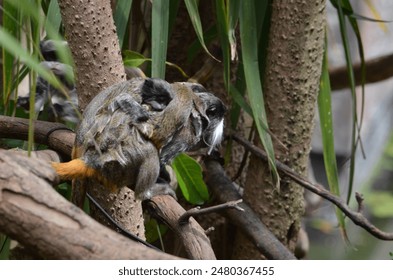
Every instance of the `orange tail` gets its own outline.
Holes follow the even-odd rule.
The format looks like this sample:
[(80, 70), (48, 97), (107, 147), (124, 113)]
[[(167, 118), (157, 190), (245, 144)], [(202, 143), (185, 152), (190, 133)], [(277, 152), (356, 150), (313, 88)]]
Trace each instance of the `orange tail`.
[(84, 161), (78, 158), (79, 159), (74, 159), (68, 162), (62, 163), (52, 163), (52, 167), (54, 168), (56, 172), (62, 180), (82, 179), (84, 178), (99, 177), (98, 172), (94, 169), (86, 165)]

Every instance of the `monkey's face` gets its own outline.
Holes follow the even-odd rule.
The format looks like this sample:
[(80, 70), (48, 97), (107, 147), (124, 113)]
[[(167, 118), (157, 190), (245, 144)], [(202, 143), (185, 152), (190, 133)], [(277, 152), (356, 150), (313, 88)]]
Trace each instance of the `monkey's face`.
[(223, 134), (224, 122), (224, 115), (226, 111), (226, 107), (220, 99), (215, 96), (211, 93), (207, 92), (205, 88), (199, 84), (188, 84), (191, 88), (194, 93), (201, 99), (203, 104), (202, 123), (202, 137), (201, 141), (200, 146), (206, 146), (209, 148), (208, 153), (210, 154), (215, 147), (221, 143), (222, 138)]

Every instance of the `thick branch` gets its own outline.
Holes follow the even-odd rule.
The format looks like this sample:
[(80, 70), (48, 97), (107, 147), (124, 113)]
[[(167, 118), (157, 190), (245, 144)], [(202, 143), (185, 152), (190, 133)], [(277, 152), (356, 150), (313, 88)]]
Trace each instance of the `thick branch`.
[[(357, 225), (363, 228), (378, 239), (387, 240), (393, 240), (393, 233), (384, 232), (379, 229), (368, 220), (362, 213), (352, 210), (341, 198), (334, 195), (328, 191), (321, 185), (312, 183), (308, 179), (303, 176), (298, 174), (286, 165), (276, 160), (275, 162), (277, 169), (290, 178), (301, 186), (318, 195), (331, 202), (337, 206), (343, 213)], [(267, 156), (265, 152), (248, 141), (237, 135), (233, 135), (232, 138), (242, 145), (248, 150), (263, 160), (267, 161)]]
[[(233, 223), (248, 237), (262, 254), (269, 259), (295, 259), (295, 256), (279, 241), (260, 220), (253, 210), (244, 202), (242, 202), (237, 205), (245, 211), (239, 211), (235, 209), (228, 209), (223, 211)], [(217, 161), (206, 159), (205, 162), (206, 168), (205, 179), (207, 184), (214, 195), (220, 202), (223, 202), (233, 200), (237, 200), (241, 198), (235, 187), (225, 173), (222, 167)]]
[(124, 237), (94, 221), (78, 208), (67, 201), (55, 191), (50, 184), (56, 183), (57, 177), (51, 166), (47, 162), (37, 159), (28, 158), (22, 154), (4, 150), (0, 150), (0, 168), (2, 172), (0, 179), (0, 231), (30, 248), (46, 259), (174, 259), (174, 257), (146, 247)]
[[(69, 133), (72, 131), (63, 124), (41, 121), (34, 121), (34, 141), (38, 143), (46, 145), (62, 154), (63, 155), (69, 158), (72, 150), (73, 144), (75, 137), (74, 133)], [(26, 119), (14, 117), (0, 116), (0, 138), (7, 138), (14, 139), (27, 140), (28, 134), (29, 121)]]
[[(393, 76), (393, 53), (388, 55), (382, 56), (377, 58), (366, 61), (366, 76), (365, 83), (373, 83), (381, 81), (389, 78)], [(350, 84), (348, 80), (348, 75), (347, 66), (337, 68), (329, 70), (332, 90), (338, 90), (348, 88)], [(355, 78), (355, 85), (361, 85), (361, 67), (360, 63), (353, 66)]]

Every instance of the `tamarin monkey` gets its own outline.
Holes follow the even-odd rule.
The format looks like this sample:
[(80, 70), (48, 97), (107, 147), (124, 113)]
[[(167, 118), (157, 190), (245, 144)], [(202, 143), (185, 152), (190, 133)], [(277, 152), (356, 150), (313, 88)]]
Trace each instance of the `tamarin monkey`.
[(62, 179), (86, 179), (91, 178), (114, 190), (123, 186), (127, 186), (135, 191), (137, 198), (145, 200), (159, 194), (174, 194), (173, 190), (166, 184), (156, 184), (160, 172), (160, 168), (171, 161), (180, 152), (195, 150), (204, 147), (208, 147), (210, 153), (221, 141), (223, 130), (223, 119), (226, 108), (222, 101), (209, 92), (199, 84), (187, 83), (176, 83), (170, 84), (162, 79), (151, 79), (135, 78), (128, 81), (116, 84), (99, 93), (85, 109), (83, 119), (76, 132), (76, 139), (71, 161), (66, 163), (54, 163), (53, 167)]

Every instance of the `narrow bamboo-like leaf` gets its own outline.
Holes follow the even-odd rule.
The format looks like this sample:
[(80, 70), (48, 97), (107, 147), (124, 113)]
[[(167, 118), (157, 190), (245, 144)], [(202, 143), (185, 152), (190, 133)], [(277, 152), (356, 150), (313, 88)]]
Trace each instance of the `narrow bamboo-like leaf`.
[[(28, 144), (27, 148), (28, 156), (31, 156), (34, 146), (34, 120), (36, 120), (38, 113), (35, 109), (36, 86), (37, 78), (37, 73), (33, 70), (30, 74), (31, 79), (31, 83), (29, 99), (29, 117), (28, 140)], [(39, 7), (41, 7), (39, 0), (35, 3), (37, 3), (36, 9), (31, 11), (32, 17), (27, 17), (29, 21), (30, 33), (25, 34), (26, 36), (26, 41), (28, 46), (38, 46), (40, 43), (40, 32), (43, 25), (43, 19), (40, 15), (41, 11)], [(40, 53), (39, 49), (32, 47), (31, 57), (37, 61), (39, 57)]]
[(171, 33), (175, 24), (175, 19), (176, 21), (179, 6), (180, 2), (180, 0), (170, 0), (169, 12), (168, 30), (168, 34), (169, 34), (168, 38), (170, 38)]
[(264, 24), (266, 12), (269, 2), (270, 1), (266, 0), (264, 1), (257, 1), (253, 2), (255, 3), (256, 23), (258, 24), (256, 24), (258, 37), (258, 40), (259, 42), (262, 35), (262, 32)]
[(252, 0), (244, 0), (240, 10), (240, 33), (243, 64), (249, 99), (257, 129), (263, 146), (268, 156), (269, 162), (269, 166), (272, 172), (273, 180), (279, 190), (279, 176), (275, 164), (275, 160), (273, 144), (270, 136), (263, 127), (268, 128), (267, 120), (260, 76), (258, 60), (258, 46), (256, 24), (256, 17), (254, 1)]
[(218, 31), (222, 53), (224, 66), (224, 83), (227, 91), (229, 91), (230, 75), (230, 49), (229, 40), (228, 36), (229, 36), (228, 18), (227, 11), (225, 3), (225, 0), (216, 0), (216, 11)]
[(378, 24), (383, 31), (386, 32), (388, 31), (387, 25), (385, 23), (382, 19), (380, 14), (372, 2), (373, 1), (367, 0), (365, 1), (367, 5), (371, 11), (378, 23)]
[[(340, 197), (340, 191), (336, 158), (334, 142), (334, 135), (331, 104), (331, 92), (326, 49), (323, 60), (322, 72), (320, 84), (320, 91), (318, 97), (318, 105), (323, 147), (323, 155), (326, 175), (328, 180), (329, 187), (331, 192)], [(336, 207), (335, 209), (337, 219), (344, 237), (347, 240), (346, 228), (345, 223), (344, 216), (340, 209)]]
[(6, 32), (3, 27), (0, 26), (0, 45), (15, 57), (21, 60), (21, 62), (25, 64), (32, 69), (49, 82), (56, 87), (60, 87), (61, 85), (51, 72), (41, 66), (39, 62), (36, 58), (32, 57), (30, 53), (25, 50), (16, 39)]
[(198, 9), (198, 1), (196, 0), (185, 0), (186, 7), (188, 11), (189, 15), (195, 31), (200, 42), (203, 48), (206, 52), (208, 54), (213, 58), (217, 60), (209, 51), (206, 46), (204, 39), (202, 26)]
[(161, 78), (164, 79), (165, 77), (165, 63), (167, 54), (168, 38), (169, 14), (169, 1), (153, 1), (152, 10), (152, 70), (151, 77)]
[[(363, 147), (361, 139), (361, 131), (363, 123), (364, 112), (365, 102), (365, 94), (366, 72), (366, 65), (362, 40), (360, 30), (357, 21), (356, 17), (349, 17), (347, 16), (353, 31), (355, 33), (358, 46), (360, 60), (361, 70), (361, 86), (360, 115), (357, 120), (356, 127), (357, 125), (357, 136), (355, 142), (355, 150), (359, 144), (359, 146), (364, 158), (366, 157)], [(348, 10), (352, 11), (352, 6), (348, 0), (343, 0), (342, 2), (343, 6), (347, 8)], [(352, 195), (352, 191), (350, 188), (347, 198), (348, 204)], [(356, 104), (356, 108), (358, 107)]]
[(8, 260), (9, 258), (9, 254), (11, 239), (7, 236), (0, 233), (0, 260)]
[[(229, 91), (231, 95), (234, 99), (237, 98), (235, 97), (237, 96), (232, 96), (232, 92), (235, 95), (238, 93), (244, 98), (246, 90), (246, 84), (244, 71), (243, 64), (239, 62), (236, 74), (236, 81), (234, 86), (232, 87), (237, 91), (233, 91), (231, 86)], [(231, 108), (230, 115), (231, 127), (232, 129), (236, 129), (238, 121), (240, 116), (240, 112), (241, 106), (239, 106), (237, 102)], [(239, 56), (239, 60), (242, 61), (242, 58), (240, 53)]]
[(114, 19), (117, 31), (117, 33), (119, 40), (119, 44), (122, 49), (125, 34), (129, 20), (132, 3), (134, 1), (130, 0), (118, 0), (116, 4), (116, 7), (114, 15)]
[[(36, 11), (40, 11), (40, 7), (35, 1), (23, 0), (13, 1), (15, 0), (5, 0), (15, 7), (24, 16), (30, 18), (35, 22), (42, 22), (43, 18), (42, 17), (42, 13)], [(58, 48), (57, 54), (58, 53), (63, 63), (70, 64), (68, 65), (73, 65), (70, 53), (67, 48), (66, 48), (60, 44), (56, 47)], [(58, 29), (56, 29), (50, 24), (45, 25), (45, 30), (49, 38), (58, 41), (64, 40), (63, 39), (58, 32)], [(38, 51), (39, 44), (32, 46)], [(52, 82), (49, 79), (48, 82)]]
[(253, 115), (252, 109), (251, 108), (244, 98), (236, 88), (232, 85), (230, 85), (230, 89), (229, 91), (234, 101), (248, 114), (252, 117)]
[[(2, 56), (3, 78), (2, 76), (3, 84), (3, 104), (5, 107), (9, 99), (12, 92), (11, 82), (13, 77), (14, 57), (12, 54), (5, 49), (2, 49)], [(5, 30), (14, 37), (18, 37), (20, 22), (18, 22), (19, 18), (17, 9), (10, 5), (8, 1), (4, 1), (3, 6), (3, 20), (2, 25)]]
[[(379, 14), (369, 0), (366, 0), (366, 4), (368, 4), (372, 12), (376, 18), (371, 18), (354, 12), (350, 4), (344, 3), (347, 1), (341, 2), (343, 0), (331, 0), (332, 5), (333, 5), (337, 10), (339, 5), (341, 5), (342, 10), (345, 16), (347, 16), (350, 18), (362, 20), (366, 21), (375, 22), (381, 24), (388, 23), (393, 22), (393, 20), (387, 20), (381, 19), (380, 15)], [(384, 31), (387, 28), (381, 27)], [(370, 2), (371, 6), (369, 4)]]
[(228, 36), (230, 45), (231, 53), (231, 60), (236, 60), (237, 58), (237, 52), (236, 47), (237, 49), (236, 39), (236, 35), (235, 35), (237, 23), (238, 23), (240, 7), (241, 1), (227, 1), (228, 19)]
[(208, 191), (203, 179), (202, 173), (202, 169), (198, 163), (193, 159), (185, 154), (179, 154), (173, 161), (172, 166), (176, 174), (177, 179), (181, 190), (186, 200), (191, 203), (198, 205), (202, 204), (208, 200), (209, 196)]
[(170, 62), (166, 62), (166, 66), (167, 65), (174, 68), (179, 71), (182, 76), (186, 79), (190, 78), (189, 77), (189, 75), (187, 75), (187, 74), (181, 67), (176, 64)]
[[(49, 6), (48, 11), (46, 15), (46, 19), (45, 28), (47, 29), (51, 28), (55, 31), (59, 31), (60, 30), (61, 22), (62, 22), (59, 5), (57, 0), (51, 0)], [(48, 27), (49, 24), (52, 27)]]
[(351, 52), (348, 37), (343, 9), (341, 3), (342, 1), (339, 0), (338, 3), (337, 8), (339, 19), (340, 27), (340, 31), (343, 43), (344, 50), (347, 67), (348, 75), (348, 79), (349, 79), (352, 98), (352, 118), (353, 124), (352, 124), (351, 147), (351, 152), (350, 163), (349, 178), (348, 191), (347, 202), (349, 204), (352, 192), (355, 169), (355, 155), (357, 147), (357, 135), (358, 127), (357, 104), (357, 99), (355, 87), (355, 81), (352, 61), (351, 56)]
[[(187, 53), (187, 64), (191, 64), (200, 51), (204, 49), (203, 48), (199, 40), (197, 38), (196, 40), (192, 42), (188, 48)], [(205, 43), (209, 43), (217, 39), (217, 30), (216, 25), (213, 25), (206, 30), (205, 31), (203, 35)]]

